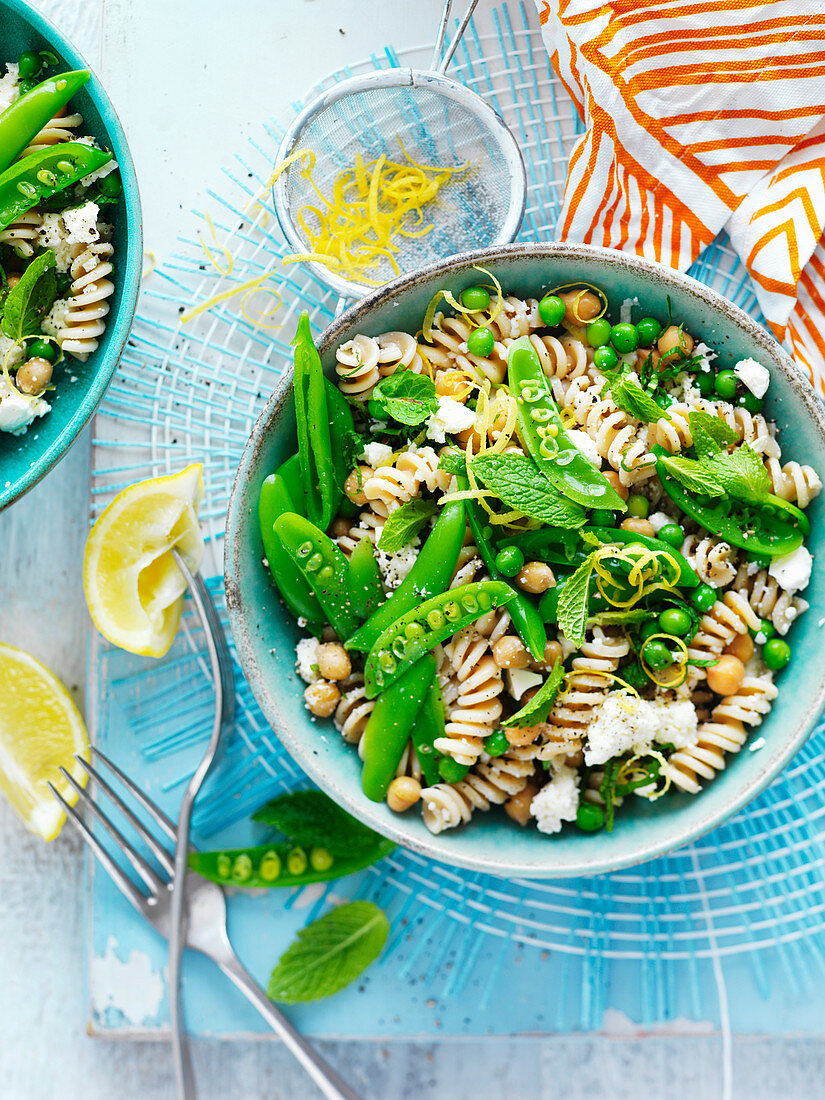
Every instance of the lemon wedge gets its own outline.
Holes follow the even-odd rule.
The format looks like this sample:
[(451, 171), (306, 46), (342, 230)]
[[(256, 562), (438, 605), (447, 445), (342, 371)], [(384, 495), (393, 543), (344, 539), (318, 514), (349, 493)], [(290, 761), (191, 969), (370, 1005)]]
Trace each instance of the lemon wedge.
[(0, 681), (2, 685), (2, 704), (0, 708), (0, 788), (28, 829), (48, 841), (57, 837), (66, 817), (48, 788), (50, 780), (71, 806), (78, 797), (58, 770), (62, 765), (83, 787), (87, 777), (83, 767), (73, 758), (76, 753), (89, 760), (89, 742), (83, 718), (65, 688), (49, 669), (28, 653), (4, 643), (0, 643)]
[(87, 540), (84, 564), (84, 589), (89, 611), (97, 629), (114, 645), (136, 654), (161, 657), (169, 650), (178, 628), (184, 601), (185, 581), (170, 552), (174, 546), (192, 572), (197, 569), (202, 555), (203, 541), (196, 512), (203, 495), (202, 464), (193, 464), (178, 473), (136, 483), (119, 494), (96, 521)]

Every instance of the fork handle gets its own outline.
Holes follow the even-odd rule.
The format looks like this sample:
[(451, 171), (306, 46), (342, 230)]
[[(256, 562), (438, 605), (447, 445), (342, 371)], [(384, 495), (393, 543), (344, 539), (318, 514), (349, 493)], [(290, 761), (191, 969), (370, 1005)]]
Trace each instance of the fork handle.
[(241, 964), (235, 956), (229, 959), (216, 961), (218, 966), (258, 1011), (289, 1049), (328, 1100), (361, 1100), (357, 1093), (352, 1090), (298, 1032), (268, 998), (263, 990)]

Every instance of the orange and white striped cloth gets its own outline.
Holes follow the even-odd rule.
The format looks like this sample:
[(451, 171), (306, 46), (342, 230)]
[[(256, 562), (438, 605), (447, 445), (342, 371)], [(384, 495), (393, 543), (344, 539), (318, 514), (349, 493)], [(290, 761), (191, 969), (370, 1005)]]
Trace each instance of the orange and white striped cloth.
[(621, 249), (685, 270), (724, 227), (753, 279), (761, 308), (777, 339), (783, 341), (822, 392), (825, 388), (825, 0), (554, 0), (537, 0), (545, 38), (556, 71), (570, 93), (587, 127), (571, 156), (558, 237)]

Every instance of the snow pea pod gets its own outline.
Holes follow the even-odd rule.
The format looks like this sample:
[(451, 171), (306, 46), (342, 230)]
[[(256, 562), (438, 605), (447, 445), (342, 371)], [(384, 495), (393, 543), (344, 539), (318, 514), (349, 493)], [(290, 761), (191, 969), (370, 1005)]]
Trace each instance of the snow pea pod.
[(511, 393), (516, 402), (520, 433), (531, 456), (547, 478), (566, 497), (584, 506), (626, 511), (626, 504), (601, 473), (578, 449), (569, 437), (538, 356), (527, 336), (514, 340), (508, 351), (508, 379)]
[(346, 441), (354, 431), (354, 423), (350, 407), (337, 385), (325, 378), (325, 389), (329, 419), (329, 429), (335, 488), (333, 514), (340, 513), (346, 516), (352, 516), (358, 513), (358, 507), (343, 494), (344, 485), (351, 470), (346, 460)]
[(444, 707), (438, 677), (435, 676), (418, 713), (411, 734), (412, 740), (427, 786), (432, 786), (442, 781), (437, 768), (442, 755), (434, 749), (434, 742), (438, 739), (446, 736)]
[(340, 638), (347, 638), (358, 624), (358, 618), (352, 605), (349, 588), (349, 565), (343, 553), (329, 537), (307, 519), (295, 513), (285, 513), (276, 520), (273, 526), (274, 533), (282, 542), (290, 557), (313, 591), (328, 620)]
[[(809, 521), (799, 509), (791, 511), (786, 507), (786, 502), (767, 496), (761, 504), (748, 504), (729, 497), (713, 498), (689, 492), (669, 474), (661, 459), (669, 453), (655, 445), (652, 449), (657, 458), (657, 472), (665, 492), (675, 503), (701, 527), (729, 543), (761, 557), (774, 557), (784, 555), (797, 549), (810, 529)], [(798, 527), (784, 516), (797, 519)], [(795, 515), (798, 510), (802, 520)]]
[(494, 608), (509, 603), (513, 598), (512, 588), (502, 581), (489, 580), (466, 584), (428, 599), (388, 627), (376, 641), (370, 652), (365, 665), (365, 692), (368, 698), (373, 698), (381, 691), (385, 690), (436, 645), (457, 633)]
[(283, 475), (284, 465), (279, 471), (266, 477), (261, 487), (258, 503), (258, 516), (261, 537), (271, 576), (286, 605), (296, 619), (305, 618), (312, 633), (320, 633), (320, 626), (325, 620), (325, 615), (305, 578), (274, 531), (274, 522), (285, 513), (295, 513), (296, 506), (286, 480)]
[(39, 132), (89, 79), (90, 71), (85, 69), (60, 74), (42, 81), (14, 102), (0, 114), (0, 172), (4, 171), (19, 155)]
[(391, 596), (346, 643), (346, 648), (366, 652), (372, 648), (378, 638), (391, 624), (425, 600), (445, 590), (455, 570), (465, 534), (465, 510), (463, 501), (454, 501), (445, 505), (408, 575)]
[(326, 384), (320, 358), (313, 342), (308, 314), (305, 310), (301, 315), (292, 345), (294, 349), (294, 392), (299, 458), (307, 518), (324, 532), (329, 526), (333, 517), (336, 500), (335, 487), (335, 469), (333, 463)]
[(53, 146), (14, 163), (0, 175), (0, 230), (4, 229), (21, 215), (44, 199), (48, 198), (71, 186), (112, 159), (112, 154), (80, 142), (66, 142)]
[(428, 653), (420, 658), (380, 694), (370, 715), (363, 736), (363, 756), (362, 787), (366, 796), (373, 801), (382, 801), (395, 774), (411, 735), (418, 716), (436, 673), (435, 657)]
[[(514, 598), (508, 603), (508, 611), (522, 641), (533, 656), (538, 660), (542, 659), (547, 639), (545, 627), (536, 607), (527, 595), (510, 584)], [(501, 575), (495, 563), (497, 549), (493, 548), (490, 538), (485, 533), (481, 510), (476, 501), (467, 498), (465, 505), (467, 521), (472, 533), (477, 548), (492, 579), (508, 583)], [(456, 478), (459, 489), (465, 490), (470, 486), (465, 474), (458, 473)]]
[(350, 573), (350, 591), (353, 608), (361, 620), (367, 619), (385, 599), (377, 562), (374, 556), (372, 542), (365, 536), (357, 544), (351, 555), (349, 563)]
[(339, 878), (361, 870), (391, 852), (396, 847), (393, 842), (376, 834), (375, 840), (368, 847), (360, 848), (353, 856), (337, 857), (320, 845), (307, 849), (289, 842), (277, 842), (248, 848), (202, 852), (191, 852), (188, 858), (189, 867), (204, 877), (220, 884), (250, 888), (273, 887), (290, 887)]

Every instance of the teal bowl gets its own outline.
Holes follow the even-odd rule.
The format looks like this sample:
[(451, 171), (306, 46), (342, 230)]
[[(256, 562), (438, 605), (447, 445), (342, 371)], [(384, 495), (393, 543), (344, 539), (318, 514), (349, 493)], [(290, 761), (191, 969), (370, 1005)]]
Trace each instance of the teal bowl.
[[(0, 511), (37, 483), (69, 449), (98, 406), (118, 364), (133, 322), (141, 276), (143, 249), (141, 214), (135, 169), (120, 121), (99, 79), (93, 72), (88, 82), (71, 101), (83, 118), (83, 132), (113, 151), (121, 173), (124, 194), (113, 215), (113, 281), (115, 285), (105, 331), (98, 348), (85, 363), (69, 360), (59, 365), (55, 390), (47, 396), (52, 411), (35, 421), (24, 435), (14, 436), (0, 431)], [(54, 51), (66, 71), (90, 67), (83, 57), (51, 23), (20, 0), (0, 0), (0, 59), (5, 73), (5, 62), (16, 61), (23, 49)]]
[[(761, 748), (729, 757), (727, 767), (697, 797), (675, 792), (652, 804), (639, 799), (622, 811), (612, 833), (585, 834), (570, 826), (554, 837), (516, 826), (499, 810), (475, 814), (469, 825), (432, 836), (414, 811), (402, 817), (364, 798), (360, 783), (360, 760), (329, 722), (312, 721), (302, 702), (303, 685), (294, 670), (294, 646), (300, 632), (270, 588), (261, 560), (262, 548), (257, 528), (256, 504), (261, 481), (296, 449), (291, 377), (285, 375), (251, 433), (236, 477), (227, 520), (225, 552), (226, 590), (230, 621), (242, 667), (265, 716), (291, 755), (320, 787), (362, 821), (406, 847), (445, 863), (501, 876), (545, 878), (605, 872), (651, 859), (699, 837), (747, 804), (775, 777), (803, 744), (825, 702), (825, 648), (821, 626), (825, 618), (825, 553), (818, 549), (825, 536), (825, 497), (818, 497), (810, 507), (814, 572), (808, 592), (811, 608), (794, 626), (789, 637), (796, 656), (778, 678), (779, 694), (771, 713), (750, 740), (765, 739)], [(637, 297), (649, 314), (667, 317), (669, 297), (674, 316), (719, 352), (722, 363), (752, 356), (766, 364), (773, 375), (765, 412), (778, 423), (784, 456), (809, 463), (825, 475), (825, 415), (822, 404), (794, 364), (766, 331), (735, 306), (690, 277), (616, 251), (576, 245), (512, 245), (457, 257), (384, 287), (334, 321), (321, 336), (319, 346), (325, 370), (332, 377), (335, 347), (359, 332), (372, 336), (388, 330), (418, 331), (429, 300), (440, 287), (458, 291), (478, 281), (475, 263), (494, 274), (508, 293), (540, 297), (542, 289), (582, 280), (605, 289), (613, 311), (627, 298)]]

